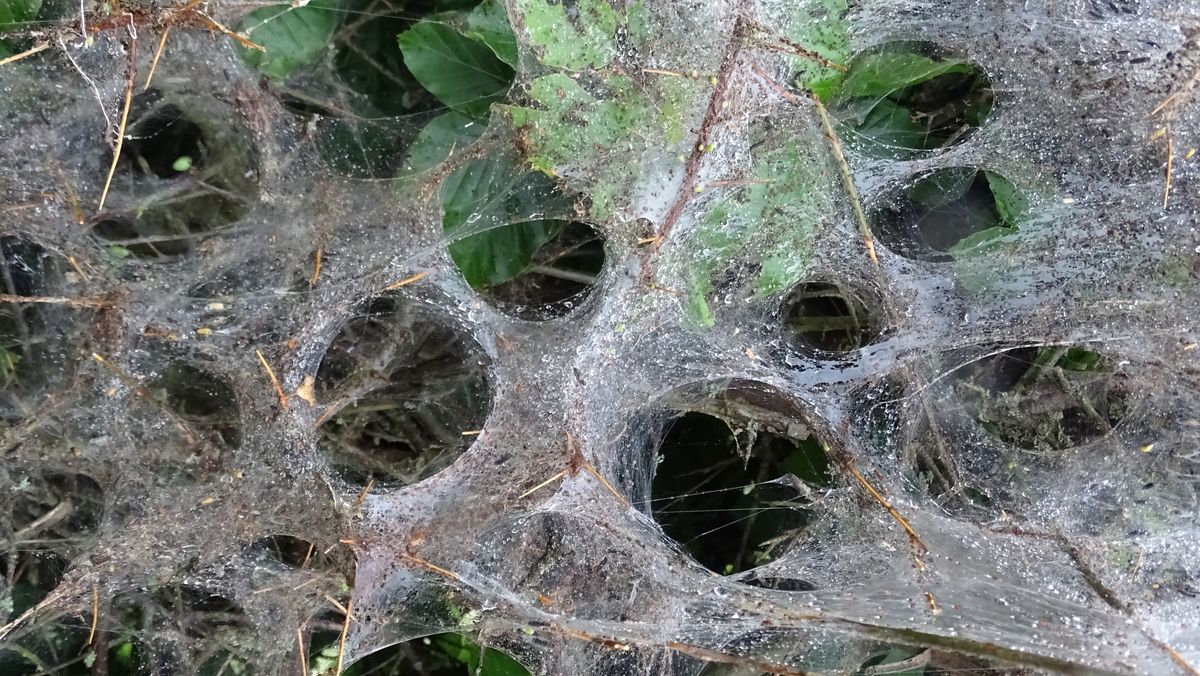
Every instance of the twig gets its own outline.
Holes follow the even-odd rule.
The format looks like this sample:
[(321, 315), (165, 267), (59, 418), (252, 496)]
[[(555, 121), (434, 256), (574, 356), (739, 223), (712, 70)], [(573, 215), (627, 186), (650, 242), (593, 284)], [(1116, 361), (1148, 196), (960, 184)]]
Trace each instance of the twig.
[(536, 492), (542, 488), (566, 476), (566, 470), (562, 470), (557, 473), (548, 479), (540, 483), (521, 494), (517, 499), (523, 499)]
[(1173, 139), (1168, 128), (1166, 136), (1167, 150), (1166, 172), (1164, 189), (1163, 194), (1163, 209), (1167, 208), (1169, 200), (1170, 191), (1172, 182), (1173, 152)]
[(302, 624), (296, 628), (298, 650), (301, 669), (301, 676), (308, 676), (308, 666), (303, 631), (304, 624)]
[(393, 283), (383, 288), (383, 291), (390, 291), (413, 284), (425, 278), (430, 273), (427, 271), (422, 271)]
[(687, 75), (678, 72), (666, 70), (650, 68), (640, 68), (641, 72), (681, 78), (686, 78)]
[(0, 639), (5, 638), (14, 629), (22, 624), (28, 619), (47, 607), (52, 605), (68, 595), (68, 593), (74, 593), (75, 589), (68, 589), (65, 584), (57, 587), (39, 603), (28, 609), (15, 619), (0, 627)]
[(582, 468), (593, 476), (625, 507), (630, 507), (630, 504), (586, 458), (579, 443), (569, 431), (566, 434), (568, 448), (571, 454), (568, 463), (566, 473), (574, 477)]
[(314, 269), (310, 279), (310, 287), (314, 289), (317, 284), (320, 276), (322, 265), (322, 260), (323, 252), (322, 248), (318, 247), (315, 252)]
[(1138, 545), (1138, 555), (1129, 576), (1130, 580), (1136, 580), (1138, 573), (1143, 562), (1145, 550), (1141, 545)]
[(120, 157), (123, 145), (134, 86), (134, 70), (136, 66), (136, 50), (137, 40), (134, 36), (130, 42), (129, 56), (130, 62), (130, 71), (127, 78), (124, 102), (112, 160), (104, 185), (97, 209), (98, 212), (102, 212)]
[(93, 585), (92, 592), (92, 620), (87, 641), (87, 645), (92, 645), (95, 637), (98, 622), (99, 606), (99, 590), (97, 585)]
[(844, 73), (849, 70), (846, 66), (836, 63), (797, 42), (754, 20), (748, 20), (750, 26), (759, 33), (765, 34), (777, 40), (787, 47), (787, 50), (774, 45), (761, 45), (765, 48), (788, 53), (811, 60), (825, 67), (834, 69)]
[(339, 602), (335, 598), (325, 593), (324, 598), (332, 605), (342, 614), (347, 616), (349, 615), (349, 611), (347, 607)]
[(546, 265), (536, 265), (528, 269), (533, 273), (574, 282), (586, 285), (594, 285), (596, 281), (596, 276), (569, 270), (565, 270)]
[(458, 574), (429, 562), (425, 560), (402, 551), (400, 555), (403, 559), (407, 560), (441, 576), (454, 581), (460, 580)]
[(591, 474), (625, 507), (630, 507), (630, 503), (615, 489), (605, 477), (601, 475), (595, 467), (589, 462), (585, 462), (583, 468)]
[(48, 43), (41, 43), (29, 49), (2, 59), (0, 59), (0, 67), (23, 59), (38, 53), (47, 49), (51, 45)]
[(0, 294), (0, 303), (31, 304), (59, 304), (77, 307), (100, 308), (111, 307), (113, 303), (108, 300), (96, 297), (88, 298), (55, 297), (51, 296), (25, 296), (9, 294)]
[(260, 350), (256, 350), (256, 354), (260, 362), (264, 368), (279, 400), (282, 406), (286, 410), (290, 410), (289, 400), (287, 395), (284, 391), (274, 371)]
[(854, 464), (852, 459), (846, 458), (844, 465), (852, 475), (872, 497), (879, 504), (899, 523), (906, 533), (913, 545), (921, 551), (928, 551), (928, 547), (908, 522), (890, 502), (876, 489), (870, 483), (861, 473)]
[(1169, 657), (1186, 672), (1192, 676), (1200, 676), (1200, 671), (1186, 660), (1180, 653), (1160, 639), (1150, 634), (1142, 627), (1143, 632), (1151, 642), (1168, 654)]
[(37, 519), (13, 534), (13, 543), (19, 543), (28, 540), (47, 528), (51, 528), (70, 516), (74, 509), (74, 505), (70, 501), (65, 499)]
[[(684, 174), (675, 198), (655, 233), (658, 240), (648, 248), (648, 253), (654, 253), (662, 246), (690, 200), (695, 193), (696, 180), (705, 156), (710, 136), (722, 113), (735, 67), (745, 43), (746, 21), (740, 16), (735, 25), (721, 62), (711, 96), (690, 154), (685, 163)], [(741, 6), (748, 4), (742, 1)]]
[(194, 13), (202, 22), (212, 29), (217, 31), (233, 39), (239, 43), (244, 47), (266, 53), (266, 48), (231, 30), (219, 22), (203, 12), (195, 11)]
[(664, 286), (655, 282), (651, 282), (647, 284), (648, 288), (658, 291), (664, 292), (679, 297), (684, 297), (688, 294), (679, 290)]
[(345, 619), (340, 633), (335, 676), (340, 676), (343, 670), (345, 646), (348, 630), (352, 616), (351, 613), (353, 598), (348, 600), (346, 607)]
[(306, 553), (304, 558), (301, 563), (300, 568), (305, 569), (310, 561), (315, 548), (315, 543), (310, 542)]
[(149, 89), (152, 79), (154, 75), (161, 56), (164, 50), (166, 42), (171, 30), (171, 26), (167, 25), (163, 30), (154, 56), (152, 60), (151, 66), (143, 87), (143, 91)]
[(875, 249), (873, 235), (863, 209), (860, 196), (857, 191), (852, 172), (844, 154), (839, 138), (834, 129), (827, 110), (823, 104), (817, 97), (813, 96), (812, 100), (819, 113), (827, 140), (834, 155), (844, 187), (850, 198), (852, 210), (869, 258), (877, 269), (879, 265)]
[(353, 517), (357, 515), (374, 483), (374, 478), (372, 477), (361, 491), (351, 509), (351, 516)]

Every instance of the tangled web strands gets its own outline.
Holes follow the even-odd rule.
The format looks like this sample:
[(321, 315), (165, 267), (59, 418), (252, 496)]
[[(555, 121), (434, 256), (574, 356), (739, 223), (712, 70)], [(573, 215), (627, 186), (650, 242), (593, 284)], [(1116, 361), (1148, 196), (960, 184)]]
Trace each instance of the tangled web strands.
[[(506, 0), (497, 15), (513, 27), (512, 88), (477, 107), (468, 99), (450, 105), (474, 120), (470, 137), (422, 165), (409, 153), (443, 104), (376, 100), (365, 114), (349, 77), (324, 68), (343, 54), (332, 46), (283, 78), (214, 26), (246, 26), (244, 5), (211, 1), (197, 20), (141, 8), (127, 22), (95, 15), (85, 44), (77, 15), (28, 25), (15, 46), (49, 46), (0, 68), (0, 246), (3, 250), (0, 394), (6, 616), (0, 655), (25, 655), (46, 631), (79, 631), (115, 645), (134, 607), (143, 614), (130, 640), (146, 669), (191, 674), (217, 653), (263, 673), (295, 673), (322, 631), (345, 665), (405, 640), (458, 631), (544, 674), (857, 673), (882, 644), (966, 656), (954, 664), (1055, 673), (1196, 674), (1200, 664), (1200, 379), (1196, 146), (1200, 145), (1200, 14), (1190, 1), (944, 2), (793, 0), (662, 2)], [(555, 311), (493, 300), (470, 285), (449, 250), (470, 236), (537, 219), (585, 222), (603, 241), (605, 262), (586, 292)], [(845, 70), (900, 46), (937, 64), (970, 63), (987, 81), (938, 105), (987, 96), (977, 120), (916, 111), (924, 89), (849, 92)], [(987, 233), (943, 242), (929, 230), (977, 193), (994, 200), (999, 219)], [(679, 515), (706, 509), (746, 539), (713, 563)], [(706, 446), (726, 445), (720, 471), (760, 473), (722, 484), (682, 426), (709, 418)], [(61, 564), (34, 604), (13, 600), (31, 556)], [(321, 38), (342, 45), (384, 9), (354, 5)], [(754, 499), (760, 489), (782, 490), (772, 501), (689, 509), (685, 500), (725, 492)], [(765, 455), (778, 442), (822, 469), (811, 476)], [(795, 517), (767, 538), (740, 522), (768, 514)], [(451, 196), (470, 188), (460, 229), (448, 230)], [(934, 174), (956, 184), (930, 201), (920, 191)], [(663, 493), (670, 471), (684, 477), (676, 494)]]

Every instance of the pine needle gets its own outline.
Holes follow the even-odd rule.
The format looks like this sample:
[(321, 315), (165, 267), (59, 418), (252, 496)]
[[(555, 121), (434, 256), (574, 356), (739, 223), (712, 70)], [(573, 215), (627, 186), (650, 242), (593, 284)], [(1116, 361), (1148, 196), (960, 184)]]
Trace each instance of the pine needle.
[(87, 641), (87, 645), (92, 645), (95, 637), (98, 622), (99, 600), (99, 593), (98, 586), (93, 585), (92, 592), (92, 620)]
[(391, 291), (417, 282), (425, 278), (430, 273), (427, 271), (424, 271), (405, 278), (384, 287), (383, 291)]
[(290, 410), (289, 400), (287, 395), (284, 391), (273, 369), (260, 350), (256, 350), (256, 354), (268, 377), (282, 406), (286, 410)]
[(143, 87), (143, 91), (149, 89), (152, 79), (154, 75), (161, 56), (164, 50), (166, 42), (172, 26), (168, 25), (164, 29), (162, 33), (146, 79)]
[(104, 185), (97, 209), (98, 212), (102, 212), (110, 189), (112, 180), (119, 162), (125, 136), (134, 85), (133, 72), (136, 62), (136, 39), (130, 42), (130, 72), (126, 84), (125, 96), (112, 161)]
[(1170, 193), (1172, 182), (1173, 156), (1173, 139), (1168, 130), (1166, 139), (1167, 143), (1167, 156), (1165, 182), (1163, 194), (1163, 209), (1168, 207)]
[(352, 616), (351, 612), (353, 600), (352, 598), (347, 601), (345, 617), (339, 640), (335, 676), (340, 676), (343, 671), (345, 646), (348, 630)]
[(308, 676), (308, 667), (307, 658), (303, 633), (303, 625), (296, 628), (298, 651), (300, 660), (301, 672), (301, 676)]
[(19, 53), (10, 56), (0, 60), (0, 66), (7, 65), (21, 60), (45, 50), (51, 45), (48, 43), (41, 43), (29, 49)]

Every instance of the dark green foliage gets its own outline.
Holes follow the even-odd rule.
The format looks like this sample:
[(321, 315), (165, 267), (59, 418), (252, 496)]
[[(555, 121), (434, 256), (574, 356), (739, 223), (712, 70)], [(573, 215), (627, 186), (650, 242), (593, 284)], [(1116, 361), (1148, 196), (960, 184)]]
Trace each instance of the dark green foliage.
[(511, 67), (503, 61), (483, 42), (469, 37), (450, 27), (435, 23), (419, 23), (399, 36), (399, 46), (404, 55), (404, 62), (423, 87), (449, 108), (476, 118), (485, 116), (492, 103), (503, 97), (512, 81), (514, 73)]
[(806, 508), (809, 487), (826, 487), (832, 482), (828, 458), (818, 439), (811, 437), (799, 442), (768, 433), (734, 435), (726, 421), (693, 411), (671, 421), (659, 452), (661, 459), (655, 470), (652, 495), (652, 511), (666, 534), (687, 549), (696, 560), (714, 572), (728, 574), (747, 570), (771, 560), (777, 551), (796, 538), (812, 516)]
[(963, 60), (926, 56), (915, 49), (900, 47), (867, 54), (855, 60), (830, 98), (830, 107), (844, 125), (848, 144), (872, 155), (900, 159), (912, 156), (915, 152), (941, 149), (960, 141), (973, 129), (979, 126), (992, 107), (993, 95), (989, 81), (978, 67)]

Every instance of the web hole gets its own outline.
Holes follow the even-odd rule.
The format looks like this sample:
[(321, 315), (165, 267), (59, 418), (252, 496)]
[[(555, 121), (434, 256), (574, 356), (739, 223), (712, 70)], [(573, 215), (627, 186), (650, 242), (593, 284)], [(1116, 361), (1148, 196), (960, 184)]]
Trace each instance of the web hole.
[[(474, 272), (471, 268), (486, 268), (487, 282), (480, 286), (480, 293), (504, 312), (522, 319), (543, 320), (566, 316), (588, 298), (603, 268), (605, 260), (604, 240), (592, 226), (580, 222), (538, 221), (511, 225), (466, 238), (450, 246), (457, 263), (461, 259), (466, 272)], [(549, 229), (555, 232), (547, 241), (535, 249), (526, 262), (523, 256), (510, 254), (521, 242), (538, 238)], [(489, 257), (477, 253), (480, 247), (489, 247), (495, 253)], [(488, 238), (500, 245), (481, 243), (480, 238)]]
[(372, 479), (394, 486), (408, 485), (429, 477), (452, 463), (469, 445), (485, 421), (491, 403), (486, 371), (486, 357), (480, 347), (469, 337), (423, 312), (392, 297), (373, 301), (365, 313), (351, 320), (330, 344), (316, 376), (317, 393), (327, 408), (320, 425), (318, 446), (337, 474), (348, 483), (362, 486)]
[(157, 379), (153, 387), (154, 393), (184, 421), (193, 428), (201, 431), (212, 440), (228, 448), (238, 447), (240, 441), (240, 419), (236, 396), (227, 384), (201, 369), (186, 363), (177, 361), (168, 365)]
[(721, 574), (733, 574), (749, 570), (779, 557), (816, 517), (807, 507), (813, 492), (830, 486), (833, 480), (828, 456), (820, 440), (812, 434), (799, 440), (764, 430), (748, 433), (751, 423), (734, 431), (723, 418), (695, 411), (676, 411), (668, 424), (658, 452), (651, 493), (652, 514), (667, 536), (684, 547), (702, 566)]
[(968, 412), (988, 434), (1011, 446), (1032, 451), (1050, 452), (1083, 445), (1107, 436), (1123, 419), (1132, 405), (1128, 379), (1118, 371), (1112, 358), (1087, 346), (1065, 345), (1013, 349), (990, 356), (958, 370), (953, 388)]
[(319, 568), (323, 562), (323, 555), (313, 542), (297, 537), (284, 534), (276, 534), (256, 540), (252, 548), (266, 553), (270, 558), (291, 568)]
[(161, 93), (155, 90), (136, 96), (131, 107), (138, 115), (127, 133), (120, 160), (137, 173), (162, 179), (169, 179), (184, 173), (191, 167), (203, 168), (207, 161), (208, 150), (205, 146), (202, 129), (176, 105), (163, 102)]
[(882, 328), (876, 308), (870, 307), (861, 294), (849, 290), (835, 283), (823, 282), (807, 282), (794, 289), (785, 302), (787, 331), (799, 345), (824, 353), (835, 354), (844, 354), (868, 345), (880, 335)]
[(924, 152), (938, 151), (963, 142), (986, 121), (994, 106), (994, 93), (989, 78), (978, 66), (950, 54), (931, 42), (897, 42), (883, 45), (860, 55), (851, 62), (848, 73), (832, 94), (829, 108), (839, 120), (848, 145), (873, 156), (902, 159)]
[(189, 253), (200, 237), (240, 218), (248, 210), (256, 190), (257, 173), (252, 153), (241, 130), (227, 125), (228, 111), (215, 100), (178, 96), (178, 104), (162, 91), (153, 89), (135, 97), (131, 110), (132, 121), (121, 153), (120, 170), (113, 179), (105, 213), (94, 224), (93, 233), (106, 244), (109, 257), (119, 260), (131, 257), (148, 260), (173, 258)]
[(954, 167), (936, 170), (917, 175), (911, 184), (900, 192), (893, 203), (876, 214), (876, 231), (881, 241), (895, 252), (910, 258), (940, 262), (950, 261), (955, 257), (978, 251), (993, 239), (1015, 233), (1027, 209), (1027, 198), (1004, 177), (992, 171), (968, 167)]

